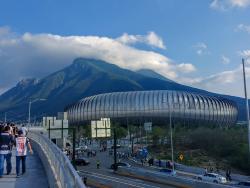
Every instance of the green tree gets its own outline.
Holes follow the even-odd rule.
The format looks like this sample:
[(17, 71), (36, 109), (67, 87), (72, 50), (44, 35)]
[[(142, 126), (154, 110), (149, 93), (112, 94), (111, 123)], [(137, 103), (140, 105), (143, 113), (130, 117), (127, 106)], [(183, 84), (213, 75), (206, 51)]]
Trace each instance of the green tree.
[(117, 126), (116, 129), (117, 138), (119, 139), (125, 137), (126, 137), (127, 133), (127, 131), (124, 127), (120, 126)]
[(164, 137), (165, 135), (166, 137), (166, 130), (158, 126), (155, 127), (154, 126), (151, 134), (153, 142), (153, 145), (155, 145), (159, 144), (159, 140), (163, 139)]

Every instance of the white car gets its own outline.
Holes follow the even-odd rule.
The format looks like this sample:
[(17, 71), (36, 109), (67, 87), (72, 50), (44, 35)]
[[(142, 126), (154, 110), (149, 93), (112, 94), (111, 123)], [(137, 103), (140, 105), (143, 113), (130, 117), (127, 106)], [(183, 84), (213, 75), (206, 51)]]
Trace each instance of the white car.
[(214, 173), (207, 173), (203, 175), (199, 175), (197, 178), (199, 180), (211, 182), (216, 183), (227, 183), (227, 182), (226, 178), (218, 174)]

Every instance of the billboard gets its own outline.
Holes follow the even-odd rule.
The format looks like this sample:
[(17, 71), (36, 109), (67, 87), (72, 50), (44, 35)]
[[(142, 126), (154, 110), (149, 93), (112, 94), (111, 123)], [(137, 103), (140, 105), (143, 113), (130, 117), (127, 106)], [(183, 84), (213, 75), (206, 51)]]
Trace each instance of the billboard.
[(68, 130), (52, 130), (56, 128), (58, 129), (59, 128), (68, 128), (68, 120), (59, 120), (55, 118), (57, 117), (43, 117), (43, 126), (45, 129), (49, 129), (49, 126), (51, 130), (50, 131), (50, 138), (53, 139), (59, 139), (63, 137), (61, 136), (65, 137), (68, 137)]
[(93, 121), (91, 121), (91, 137), (94, 138), (102, 138), (111, 137), (110, 119), (111, 118), (101, 118), (101, 120)]

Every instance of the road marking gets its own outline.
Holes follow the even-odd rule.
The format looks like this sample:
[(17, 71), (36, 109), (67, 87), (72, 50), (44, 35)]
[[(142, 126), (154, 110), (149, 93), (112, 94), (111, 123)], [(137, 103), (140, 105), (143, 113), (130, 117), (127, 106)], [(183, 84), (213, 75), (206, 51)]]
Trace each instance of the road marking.
[(143, 188), (143, 187), (132, 184), (125, 182), (123, 182), (119, 180), (119, 181), (107, 178), (103, 177), (102, 177), (99, 175), (88, 174), (88, 176), (90, 176), (101, 179), (108, 180), (109, 181), (118, 183), (123, 184), (130, 186), (139, 188)]
[[(150, 185), (146, 185), (148, 184), (141, 183), (137, 181), (134, 181), (138, 179), (132, 180), (126, 180), (119, 178), (105, 175), (97, 173), (86, 171), (81, 170), (78, 172), (87, 174), (89, 175), (96, 176), (96, 177), (105, 179), (116, 182), (126, 184), (131, 186), (143, 188), (143, 187), (156, 188), (160, 188), (161, 187)], [(135, 185), (130, 183), (130, 182), (139, 184), (140, 185)], [(144, 186), (142, 187), (140, 186)]]

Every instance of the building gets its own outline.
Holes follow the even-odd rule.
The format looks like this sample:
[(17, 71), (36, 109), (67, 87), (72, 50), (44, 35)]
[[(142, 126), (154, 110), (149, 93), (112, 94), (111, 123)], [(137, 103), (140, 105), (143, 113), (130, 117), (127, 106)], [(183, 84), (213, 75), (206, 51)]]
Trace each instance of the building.
[(170, 115), (174, 120), (178, 120), (182, 122), (188, 122), (197, 123), (206, 122), (211, 124), (224, 125), (231, 125), (236, 123), (238, 113), (237, 106), (232, 101), (222, 98), (181, 91), (156, 90), (154, 91), (142, 91), (120, 92), (109, 93), (96, 95), (84, 98), (68, 109), (68, 119), (70, 124), (75, 124), (85, 122), (85, 121), (96, 120), (103, 118), (119, 119), (126, 118), (131, 118), (136, 119), (140, 118), (147, 119), (167, 119)]
[[(49, 136), (52, 141), (60, 147), (63, 148), (65, 144), (65, 139), (68, 138), (68, 129), (67, 131), (68, 126), (67, 113), (63, 113), (59, 112), (57, 117), (43, 117), (43, 119), (42, 123), (44, 128), (49, 132)], [(62, 129), (63, 128), (65, 129)], [(48, 129), (51, 129), (49, 130)]]

